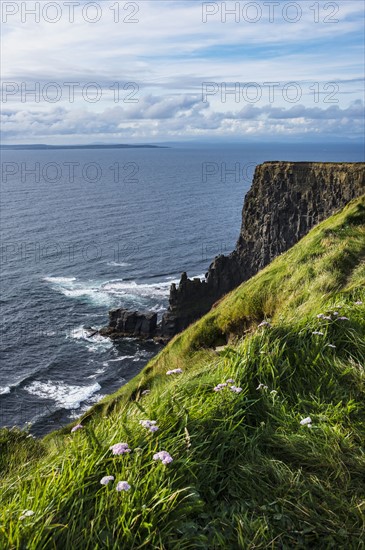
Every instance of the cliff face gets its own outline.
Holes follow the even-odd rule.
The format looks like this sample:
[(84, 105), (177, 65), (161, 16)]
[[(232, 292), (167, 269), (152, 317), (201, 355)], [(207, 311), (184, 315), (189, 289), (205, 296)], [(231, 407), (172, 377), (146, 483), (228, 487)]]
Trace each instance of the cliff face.
[(192, 322), (208, 311), (219, 298), (252, 276), (269, 263), (277, 256), (292, 246), (310, 230), (313, 226), (327, 218), (351, 200), (365, 193), (365, 163), (268, 162), (256, 167), (252, 186), (245, 199), (243, 208), (241, 229), (235, 250), (228, 256), (218, 256), (209, 267), (205, 281), (190, 280), (184, 272), (178, 286), (173, 284), (170, 291), (169, 308), (162, 321), (161, 331), (164, 336), (169, 337), (184, 329)]

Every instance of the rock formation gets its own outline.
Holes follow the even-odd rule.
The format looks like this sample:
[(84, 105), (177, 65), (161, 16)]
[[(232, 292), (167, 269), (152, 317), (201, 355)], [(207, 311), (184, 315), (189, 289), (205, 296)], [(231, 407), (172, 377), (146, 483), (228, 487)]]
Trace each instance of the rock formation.
[(108, 327), (99, 332), (106, 336), (117, 337), (126, 335), (147, 338), (156, 337), (166, 340), (184, 329), (191, 323), (207, 312), (218, 299), (244, 281), (251, 277), (268, 264), (277, 256), (291, 247), (315, 225), (325, 219), (344, 206), (349, 201), (365, 193), (365, 163), (274, 162), (263, 163), (256, 167), (252, 186), (245, 198), (242, 214), (242, 224), (236, 247), (229, 256), (219, 255), (211, 264), (204, 280), (196, 279), (190, 280), (184, 271), (178, 286), (172, 283), (170, 291), (169, 307), (162, 319), (161, 325), (157, 327), (157, 315), (153, 313), (142, 313), (119, 309), (109, 311), (110, 322)]
[(252, 186), (245, 199), (243, 208), (241, 229), (235, 250), (228, 256), (217, 256), (209, 268), (205, 280), (190, 280), (184, 272), (178, 286), (172, 284), (170, 292), (169, 307), (162, 320), (161, 331), (163, 336), (170, 337), (187, 327), (190, 323), (206, 313), (217, 300), (242, 282), (248, 279), (269, 263), (277, 256), (291, 247), (315, 225), (331, 215), (352, 199), (365, 193), (365, 163), (278, 162), (274, 161), (257, 166)]
[(141, 338), (151, 338), (156, 334), (157, 318), (157, 313), (143, 313), (136, 311), (132, 311), (121, 308), (109, 311), (109, 326), (100, 330), (100, 335), (116, 338), (124, 336), (133, 336)]

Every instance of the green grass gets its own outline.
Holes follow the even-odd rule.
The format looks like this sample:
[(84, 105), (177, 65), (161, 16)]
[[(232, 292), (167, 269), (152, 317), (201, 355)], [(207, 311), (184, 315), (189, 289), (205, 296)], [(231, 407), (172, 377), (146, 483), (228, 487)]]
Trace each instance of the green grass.
[[(0, 431), (1, 470), (0, 549), (138, 549), (258, 549), (262, 548), (365, 549), (365, 404), (364, 377), (365, 353), (365, 306), (355, 302), (365, 301), (365, 201), (363, 197), (315, 228), (303, 240), (261, 272), (220, 301), (210, 313), (176, 337), (135, 379), (92, 409), (82, 418), (83, 429), (71, 434), (70, 426), (37, 442), (19, 430)], [(123, 440), (133, 449), (129, 455), (113, 456), (108, 447)], [(153, 453), (165, 449), (173, 456), (173, 462), (165, 466), (153, 460)], [(216, 393), (212, 388), (230, 378), (243, 390), (237, 394), (226, 388)], [(159, 431), (153, 435), (139, 424), (142, 419), (158, 420)], [(114, 488), (117, 480), (126, 480), (132, 485), (130, 491), (118, 493)], [(105, 487), (99, 484), (103, 475), (114, 475), (116, 481)], [(167, 369), (183, 368), (181, 375), (166, 376)], [(310, 415), (313, 427), (302, 426), (299, 421)], [(270, 319), (271, 327), (257, 327), (263, 319)], [(20, 519), (26, 510), (32, 510), (34, 515)], [(350, 320), (336, 320), (335, 311), (342, 315)], [(214, 347), (226, 343), (224, 350), (217, 352)], [(322, 312), (332, 320), (317, 319)]]

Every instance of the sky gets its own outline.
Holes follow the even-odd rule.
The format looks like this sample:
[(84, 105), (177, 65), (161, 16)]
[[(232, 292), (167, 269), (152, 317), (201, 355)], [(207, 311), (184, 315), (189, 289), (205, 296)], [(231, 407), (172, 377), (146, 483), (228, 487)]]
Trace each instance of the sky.
[(272, 0), (211, 2), (162, 0), (119, 1), (115, 0), (1, 1), (2, 50), (1, 127), (3, 144), (40, 143), (57, 144), (112, 143), (156, 143), (196, 140), (249, 141), (262, 140), (292, 141), (362, 141), (364, 136), (364, 3), (360, 0), (319, 1), (305, 0), (292, 1)]

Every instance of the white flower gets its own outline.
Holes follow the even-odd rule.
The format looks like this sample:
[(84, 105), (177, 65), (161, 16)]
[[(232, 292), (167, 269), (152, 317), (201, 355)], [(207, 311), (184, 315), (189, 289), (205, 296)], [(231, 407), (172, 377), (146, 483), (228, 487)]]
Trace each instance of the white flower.
[(261, 383), (259, 383), (258, 388), (257, 386), (256, 390), (262, 390), (260, 389), (267, 390), (268, 388), (268, 386)]
[(310, 427), (312, 424), (311, 416), (310, 418), (309, 416), (305, 418), (300, 421), (300, 425), (305, 426), (306, 426)]
[(31, 510), (28, 510), (24, 511), (22, 515), (18, 518), (21, 520), (25, 519), (26, 517), (30, 517), (34, 515), (35, 513), (35, 512)]

